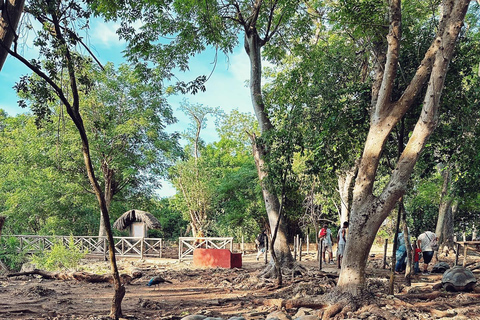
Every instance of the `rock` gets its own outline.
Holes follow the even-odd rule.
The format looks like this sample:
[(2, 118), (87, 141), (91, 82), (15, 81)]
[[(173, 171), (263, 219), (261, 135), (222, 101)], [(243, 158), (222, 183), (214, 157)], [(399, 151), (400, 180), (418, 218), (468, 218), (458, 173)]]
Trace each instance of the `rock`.
[(247, 320), (242, 316), (233, 316), (229, 318), (227, 319), (229, 320)]
[(301, 307), (293, 317), (295, 319), (296, 319), (303, 316), (307, 315), (311, 315), (313, 311), (313, 309)]
[(292, 320), (291, 316), (281, 311), (275, 311), (267, 315), (265, 319), (269, 319), (288, 320)]
[(305, 315), (301, 316), (293, 319), (298, 320), (319, 320), (319, 317), (315, 315)]
[(182, 318), (181, 320), (203, 320), (207, 318), (206, 316), (200, 315), (189, 315), (187, 316)]

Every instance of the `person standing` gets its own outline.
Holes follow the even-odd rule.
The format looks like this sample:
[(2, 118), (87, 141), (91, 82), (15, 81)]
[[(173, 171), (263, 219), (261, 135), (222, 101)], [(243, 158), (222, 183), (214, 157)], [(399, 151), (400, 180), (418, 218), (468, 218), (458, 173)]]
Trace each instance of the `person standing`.
[(424, 264), (423, 265), (423, 274), (425, 275), (429, 274), (428, 269), (428, 265), (431, 261), (433, 257), (434, 253), (434, 246), (435, 248), (437, 242), (437, 238), (436, 234), (430, 231), (425, 231), (424, 233), (420, 234), (417, 240), (417, 247), (421, 250)]
[(343, 257), (346, 242), (347, 236), (347, 231), (349, 224), (349, 223), (345, 221), (342, 226), (339, 230), (337, 236), (338, 241), (337, 254), (337, 267), (341, 269), (341, 261)]
[(328, 256), (328, 262), (329, 264), (333, 264), (333, 251), (332, 249), (333, 243), (331, 230), (329, 229), (327, 224), (325, 224), (319, 233), (319, 240), (322, 241), (323, 249), (322, 255), (323, 261), (326, 265), (327, 261), (326, 256)]
[(412, 244), (414, 253), (414, 260), (413, 258), (414, 264), (414, 273), (416, 274), (420, 273), (419, 262), (421, 253), (421, 249), (417, 247), (417, 244), (414, 240)]
[(266, 231), (264, 230), (260, 233), (259, 233), (255, 241), (255, 242), (257, 246), (257, 250), (258, 250), (256, 258), (257, 262), (259, 259), (260, 255), (264, 253), (266, 249), (265, 247), (265, 243)]
[(396, 260), (395, 271), (396, 273), (400, 273), (404, 271), (406, 267), (406, 259), (407, 255), (405, 242), (404, 238), (404, 234), (405, 233), (401, 232), (397, 234), (397, 241)]

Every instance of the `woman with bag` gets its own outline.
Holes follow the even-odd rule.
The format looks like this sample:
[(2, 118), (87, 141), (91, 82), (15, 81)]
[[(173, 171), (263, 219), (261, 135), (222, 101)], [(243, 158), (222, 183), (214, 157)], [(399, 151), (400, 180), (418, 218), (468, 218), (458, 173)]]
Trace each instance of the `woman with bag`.
[(426, 231), (420, 235), (417, 240), (417, 247), (421, 249), (424, 262), (423, 275), (429, 275), (428, 269), (428, 265), (431, 261), (433, 257), (435, 250), (438, 250), (437, 236), (432, 231)]

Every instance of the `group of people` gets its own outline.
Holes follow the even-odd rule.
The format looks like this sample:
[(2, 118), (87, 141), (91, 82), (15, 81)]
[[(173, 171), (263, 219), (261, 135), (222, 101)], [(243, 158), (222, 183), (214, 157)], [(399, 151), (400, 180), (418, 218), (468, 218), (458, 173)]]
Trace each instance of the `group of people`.
[[(430, 231), (426, 231), (418, 236), (417, 241), (411, 242), (409, 235), (408, 238), (408, 243), (411, 243), (411, 246), (413, 254), (414, 269), (414, 273), (420, 273), (420, 259), (423, 258), (423, 274), (428, 274), (428, 266), (434, 256), (434, 252), (438, 250), (438, 242), (436, 234)], [(398, 273), (404, 272), (406, 268), (407, 250), (405, 242), (405, 237), (403, 232), (400, 232), (397, 237), (396, 263), (395, 268), (395, 272)]]
[[(420, 273), (419, 263), (421, 258), (423, 258), (423, 273), (428, 275), (428, 266), (434, 256), (434, 252), (438, 250), (437, 236), (432, 231), (426, 231), (418, 236), (417, 240), (412, 243), (409, 236), (408, 237), (408, 243), (411, 243), (412, 253), (413, 251), (414, 273)], [(322, 249), (321, 257), (325, 264), (334, 264), (333, 257), (333, 238), (331, 230), (325, 223), (317, 236), (322, 244)], [(404, 233), (402, 232), (398, 234), (397, 241), (396, 259), (395, 272), (400, 273), (405, 271), (407, 254)], [(346, 244), (349, 222), (344, 222), (338, 231), (337, 236), (337, 267), (340, 268)], [(257, 237), (255, 241), (257, 246), (258, 252), (256, 257), (256, 261), (265, 251), (265, 246), (266, 230), (263, 230)]]
[[(324, 224), (318, 235), (320, 241), (322, 241), (322, 248), (323, 248), (321, 256), (325, 264), (334, 264), (333, 259), (333, 242), (332, 233), (327, 224)], [(348, 231), (349, 222), (344, 222), (338, 231), (337, 236), (337, 267), (340, 268), (345, 248)]]

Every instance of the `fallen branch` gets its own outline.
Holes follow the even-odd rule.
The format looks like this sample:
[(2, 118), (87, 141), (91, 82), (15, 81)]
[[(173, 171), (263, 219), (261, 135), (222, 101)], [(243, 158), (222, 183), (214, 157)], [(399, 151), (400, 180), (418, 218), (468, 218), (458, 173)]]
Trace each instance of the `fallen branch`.
[(430, 293), (409, 294), (396, 295), (395, 297), (399, 298), (400, 299), (412, 299), (427, 300), (431, 300), (435, 299), (439, 297), (446, 297), (454, 295), (455, 294), (451, 294), (439, 291), (434, 291)]
[[(107, 282), (109, 283), (113, 283), (113, 278), (111, 274), (100, 275), (83, 272), (50, 272), (37, 269), (33, 269), (35, 270), (24, 272), (12, 273), (7, 275), (7, 277), (24, 276), (38, 275), (45, 279), (62, 280), (74, 280), (91, 283), (103, 283)], [(120, 276), (123, 284), (128, 284), (132, 281), (133, 277), (129, 275), (125, 274), (121, 274)]]

